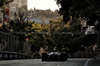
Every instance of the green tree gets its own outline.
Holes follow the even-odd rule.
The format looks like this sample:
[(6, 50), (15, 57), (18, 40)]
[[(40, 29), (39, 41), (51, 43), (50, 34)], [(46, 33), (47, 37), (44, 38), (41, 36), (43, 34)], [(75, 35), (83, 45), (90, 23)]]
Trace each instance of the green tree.
[[(92, 45), (97, 42), (96, 41), (94, 38), (97, 38), (97, 35), (93, 34), (95, 35), (87, 35), (75, 34), (73, 33), (77, 33), (80, 32), (80, 27), (81, 29), (80, 22), (80, 18), (71, 20), (72, 21), (67, 21), (67, 23), (63, 24), (63, 21), (61, 17), (61, 19), (59, 18), (55, 20), (50, 20), (51, 25), (52, 23), (51, 27), (51, 31), (53, 29), (52, 33), (53, 31), (53, 33), (56, 32), (60, 32), (60, 34), (58, 33), (56, 34), (52, 34), (52, 38), (56, 44), (58, 48), (59, 52), (61, 49), (62, 45), (65, 45), (63, 46), (68, 47), (69, 51), (72, 53), (82, 50), (83, 52), (84, 48), (84, 47), (81, 46), (86, 46), (87, 47)], [(62, 25), (61, 29), (56, 30), (56, 26), (60, 27), (60, 26), (62, 23), (63, 27)], [(65, 34), (62, 32), (67, 32), (65, 33), (69, 32), (72, 32), (73, 34)], [(58, 24), (61, 23), (61, 24), (59, 25), (56, 25), (57, 22)]]
[(0, 0), (0, 7), (4, 6), (4, 5), (9, 3), (15, 0)]
[(98, 0), (74, 0), (76, 1), (72, 0), (56, 0), (58, 5), (62, 6), (61, 7), (59, 11), (59, 14), (64, 16), (63, 20), (65, 21), (63, 22), (67, 22), (70, 18), (71, 15), (72, 17), (77, 19), (78, 18), (80, 17), (78, 16), (85, 17), (88, 19), (88, 25), (94, 25), (95, 20), (96, 22), (97, 17), (100, 13), (99, 9), (100, 11), (100, 3), (99, 5), (100, 1)]

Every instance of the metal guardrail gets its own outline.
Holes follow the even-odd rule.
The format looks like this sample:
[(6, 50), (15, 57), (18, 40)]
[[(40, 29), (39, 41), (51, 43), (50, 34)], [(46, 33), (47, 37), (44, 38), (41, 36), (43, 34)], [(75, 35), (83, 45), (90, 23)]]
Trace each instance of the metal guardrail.
[(13, 52), (17, 52), (18, 48), (17, 50), (18, 44), (18, 39), (20, 38), (11, 34), (2, 32), (0, 30), (0, 41), (1, 39), (0, 47), (0, 51), (6, 51)]
[(27, 56), (31, 56), (30, 55), (31, 50), (28, 42), (22, 41), (19, 40), (19, 37), (8, 33), (2, 32), (0, 30), (0, 59), (3, 59), (1, 60), (5, 59), (9, 60), (7, 59), (23, 59), (30, 58)]

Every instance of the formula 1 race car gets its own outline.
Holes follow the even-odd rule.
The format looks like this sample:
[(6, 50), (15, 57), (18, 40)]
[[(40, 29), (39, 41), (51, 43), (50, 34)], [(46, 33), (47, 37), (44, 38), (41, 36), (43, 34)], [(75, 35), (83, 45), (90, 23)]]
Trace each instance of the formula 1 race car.
[(51, 51), (53, 52), (46, 53), (42, 53), (42, 61), (67, 61), (68, 57), (67, 53), (65, 52)]

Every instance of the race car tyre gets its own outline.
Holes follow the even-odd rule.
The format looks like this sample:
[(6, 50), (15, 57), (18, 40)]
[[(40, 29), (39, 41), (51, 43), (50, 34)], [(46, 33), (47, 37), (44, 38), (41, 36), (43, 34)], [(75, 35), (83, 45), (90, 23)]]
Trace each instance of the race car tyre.
[(68, 58), (67, 53), (61, 53), (59, 57), (59, 60), (62, 61), (67, 61)]
[(42, 53), (42, 61), (47, 61), (48, 60), (48, 56), (47, 53)]

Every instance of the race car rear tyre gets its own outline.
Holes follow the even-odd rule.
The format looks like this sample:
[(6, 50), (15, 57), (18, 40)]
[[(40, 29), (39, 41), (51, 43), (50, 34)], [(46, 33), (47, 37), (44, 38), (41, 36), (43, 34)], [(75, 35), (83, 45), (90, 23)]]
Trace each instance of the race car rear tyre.
[(67, 53), (61, 53), (59, 57), (59, 60), (62, 61), (67, 61), (68, 58)]
[(47, 61), (48, 60), (48, 56), (47, 53), (42, 53), (42, 61)]

